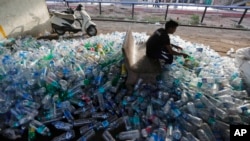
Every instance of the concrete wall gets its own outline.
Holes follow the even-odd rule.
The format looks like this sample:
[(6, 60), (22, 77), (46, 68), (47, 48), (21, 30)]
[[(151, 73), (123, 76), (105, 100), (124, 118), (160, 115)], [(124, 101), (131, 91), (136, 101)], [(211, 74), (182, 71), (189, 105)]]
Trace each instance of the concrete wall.
[[(44, 34), (45, 31), (51, 31), (51, 25), (49, 21), (49, 15), (45, 0), (0, 0), (0, 26), (2, 26), (8, 38), (9, 37), (16, 37), (16, 36), (29, 34), (33, 36), (37, 36), (40, 34)], [(1, 33), (0, 34), (0, 40), (4, 38), (3, 37)]]

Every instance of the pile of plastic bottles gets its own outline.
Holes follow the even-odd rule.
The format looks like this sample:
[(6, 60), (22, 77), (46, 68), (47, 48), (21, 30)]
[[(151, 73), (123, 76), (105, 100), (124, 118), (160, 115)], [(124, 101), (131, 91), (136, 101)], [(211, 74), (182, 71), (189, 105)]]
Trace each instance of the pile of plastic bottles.
[[(186, 59), (175, 57), (173, 64), (169, 65), (157, 79), (157, 84), (144, 83), (140, 78), (135, 86), (132, 94), (128, 95), (125, 84), (126, 78), (126, 72), (123, 62), (122, 48), (125, 32), (114, 32), (106, 35), (101, 35), (86, 39), (61, 39), (57, 41), (37, 40), (31, 37), (11, 39), (0, 41), (0, 57), (1, 61), (0, 76), (0, 127), (2, 136), (13, 140), (26, 137), (30, 140), (36, 140), (40, 135), (54, 141), (69, 140), (93, 140), (97, 135), (102, 134), (98, 140), (113, 141), (118, 140), (157, 141), (173, 140), (182, 141), (206, 141), (229, 140), (230, 135), (229, 124), (250, 124), (250, 104), (239, 71), (235, 66), (233, 59), (221, 56), (207, 46), (191, 43), (183, 40), (176, 36), (171, 36), (171, 43), (181, 46), (191, 56)], [(145, 33), (133, 33), (137, 43), (144, 42), (149, 38)], [(54, 133), (54, 129), (60, 131), (60, 134)]]

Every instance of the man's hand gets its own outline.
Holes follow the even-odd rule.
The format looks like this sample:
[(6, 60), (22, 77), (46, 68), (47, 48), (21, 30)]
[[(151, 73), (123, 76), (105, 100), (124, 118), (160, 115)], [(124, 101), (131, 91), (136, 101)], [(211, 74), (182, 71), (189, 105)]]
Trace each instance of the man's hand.
[(188, 58), (190, 56), (184, 53), (182, 53), (182, 55), (184, 58)]
[(180, 46), (175, 46), (176, 49), (182, 51), (184, 49), (180, 47), (178, 47)]

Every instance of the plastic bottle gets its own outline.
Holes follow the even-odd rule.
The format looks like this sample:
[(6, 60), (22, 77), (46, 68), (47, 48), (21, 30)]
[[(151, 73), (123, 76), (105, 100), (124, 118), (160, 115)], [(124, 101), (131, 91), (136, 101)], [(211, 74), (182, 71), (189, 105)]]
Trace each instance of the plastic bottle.
[(84, 100), (83, 102), (81, 99), (74, 98), (73, 98), (69, 99), (69, 101), (70, 103), (78, 106), (81, 107), (85, 106)]
[(213, 133), (211, 129), (207, 123), (203, 123), (200, 128), (201, 129), (205, 132), (207, 136), (210, 140), (211, 141), (216, 141), (216, 140)]
[(201, 141), (198, 139), (190, 132), (183, 131), (185, 136), (186, 136), (189, 141)]
[(183, 113), (182, 116), (184, 119), (192, 123), (192, 124), (197, 126), (200, 127), (203, 122), (202, 119), (201, 119), (198, 117), (194, 116), (190, 114), (187, 114)]
[(61, 134), (62, 135), (57, 136), (52, 139), (52, 141), (56, 141), (69, 140), (73, 139), (75, 137), (75, 133), (74, 130), (70, 130), (66, 132)]
[(242, 114), (240, 113), (250, 113), (250, 104), (246, 104), (236, 107), (238, 112), (238, 113)]
[(106, 141), (116, 141), (113, 137), (108, 130), (105, 130), (102, 135), (103, 139)]
[(186, 130), (192, 132), (196, 131), (197, 127), (193, 126), (190, 122), (187, 121), (182, 118), (178, 117), (180, 118), (177, 119), (181, 127)]
[(57, 76), (52, 72), (48, 72), (48, 74), (45, 80), (47, 83), (57, 88), (61, 87), (60, 86), (57, 81)]
[(20, 104), (22, 106), (27, 106), (34, 109), (38, 109), (40, 106), (40, 104), (39, 103), (27, 100), (23, 100)]
[(218, 97), (219, 96), (228, 95), (232, 95), (233, 93), (233, 91), (231, 89), (227, 88), (224, 89), (219, 91), (213, 94), (213, 96)]
[(95, 126), (96, 131), (97, 130), (100, 130), (108, 128), (110, 124), (108, 120), (104, 120), (104, 121), (97, 122)]
[(124, 124), (124, 120), (123, 117), (119, 117), (121, 118), (115, 118), (117, 119), (113, 120), (108, 119), (109, 123), (110, 121), (109, 129), (107, 130), (111, 130), (117, 128), (121, 125)]
[(74, 118), (70, 111), (67, 109), (65, 109), (63, 110), (64, 116), (67, 120), (68, 122), (72, 123), (74, 120)]
[(83, 126), (83, 125), (92, 123), (94, 121), (91, 119), (77, 119), (73, 121), (72, 121), (74, 126)]
[(99, 119), (106, 119), (110, 116), (108, 114), (102, 113), (95, 113), (91, 115), (92, 118)]
[(227, 115), (227, 114), (228, 113), (223, 110), (217, 107), (216, 106), (213, 110), (216, 115), (222, 119), (225, 119)]
[(101, 111), (104, 111), (105, 109), (105, 103), (104, 105), (105, 101), (104, 103), (103, 91), (101, 90), (97, 90), (100, 92), (97, 93), (97, 97), (98, 101)]
[(117, 136), (117, 138), (121, 140), (129, 140), (138, 139), (140, 137), (140, 133), (138, 129), (134, 130), (120, 132)]
[(130, 120), (130, 117), (129, 116), (125, 116), (123, 117), (124, 121), (126, 130), (130, 130), (132, 127)]
[(63, 118), (63, 112), (61, 110), (55, 111), (56, 110), (52, 110), (50, 111), (44, 115), (39, 116), (38, 119), (38, 120), (42, 122), (46, 122), (51, 120), (59, 118), (59, 119), (62, 118)]
[(13, 116), (18, 120), (19, 120), (25, 115), (23, 114), (19, 114), (16, 109), (12, 108), (11, 107), (10, 111)]
[(181, 141), (189, 141), (188, 138), (184, 137), (183, 135), (180, 140)]
[(86, 106), (88, 107), (81, 107), (75, 110), (74, 113), (75, 115), (86, 112), (87, 111), (91, 109), (91, 106)]
[(54, 121), (56, 122), (52, 122), (52, 125), (57, 129), (63, 130), (66, 131), (71, 130), (73, 127), (73, 125), (69, 123), (67, 123), (60, 121)]
[(151, 133), (153, 129), (152, 126), (147, 126), (147, 127), (142, 129), (141, 132), (142, 137), (147, 138)]
[(68, 86), (67, 87), (68, 83), (66, 80), (61, 79), (60, 81), (59, 79), (59, 83), (62, 90), (66, 91)]
[[(171, 134), (173, 133), (170, 133), (171, 131), (171, 129), (170, 128), (172, 127), (167, 127), (169, 128), (167, 130), (165, 129), (160, 127), (159, 129), (158, 127), (157, 135), (158, 139), (157, 137), (157, 141), (164, 141), (165, 137), (167, 136), (171, 137), (169, 136), (173, 137), (172, 136)], [(168, 132), (166, 132), (169, 130), (170, 132)]]
[(180, 140), (182, 136), (181, 129), (180, 131), (179, 125), (175, 125), (173, 131), (173, 138), (177, 140)]
[(46, 95), (45, 95), (41, 102), (44, 109), (48, 109), (51, 108), (52, 104), (52, 98), (50, 94)]
[(143, 79), (139, 78), (137, 82), (134, 87), (134, 91), (136, 91), (140, 86), (143, 81)]
[(103, 80), (104, 72), (101, 71), (97, 77), (95, 79), (95, 83), (97, 86), (101, 85), (101, 84)]
[(166, 103), (163, 108), (163, 112), (166, 114), (168, 114), (171, 108), (171, 104), (173, 103), (173, 98), (170, 98)]
[(195, 107), (193, 102), (188, 102), (187, 105), (187, 109), (190, 113), (191, 114), (195, 116), (197, 115)]
[(95, 135), (95, 131), (92, 129), (90, 130), (84, 134), (84, 135), (77, 139), (77, 141), (86, 141)]
[(16, 122), (14, 123), (13, 123), (12, 127), (18, 127), (19, 126), (27, 123), (34, 119), (34, 118), (38, 113), (39, 112), (35, 112), (28, 114), (24, 116)]
[(146, 113), (146, 117), (149, 118), (153, 115), (153, 109), (152, 104), (150, 104), (147, 106)]
[(29, 127), (28, 130), (28, 141), (35, 141), (36, 135), (35, 129), (31, 127)]
[(167, 129), (166, 136), (171, 139), (172, 139), (173, 135), (173, 126), (171, 122), (169, 125), (168, 123)]
[(80, 134), (82, 135), (86, 133), (88, 131), (95, 128), (97, 121), (93, 121), (92, 123), (88, 124), (85, 125), (79, 128)]
[(32, 120), (29, 125), (30, 126), (36, 130), (39, 134), (49, 136), (51, 135), (49, 128), (48, 128), (43, 124), (40, 122), (36, 120)]
[(196, 133), (198, 137), (201, 141), (210, 141), (210, 139), (207, 135), (206, 132), (203, 131), (205, 130), (199, 129), (196, 131)]
[(10, 128), (6, 128), (8, 129), (3, 129), (5, 130), (1, 131), (1, 134), (6, 138), (11, 140), (15, 140), (19, 138), (21, 138), (21, 134), (20, 136), (15, 130), (17, 129)]

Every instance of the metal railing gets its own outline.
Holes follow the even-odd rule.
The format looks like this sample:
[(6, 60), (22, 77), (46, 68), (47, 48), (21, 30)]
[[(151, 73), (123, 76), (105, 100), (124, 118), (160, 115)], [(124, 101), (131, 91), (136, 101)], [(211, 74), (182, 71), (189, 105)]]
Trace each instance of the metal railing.
[[(239, 26), (241, 24), (247, 12), (250, 8), (250, 6), (229, 6), (213, 5), (191, 4), (193, 5), (182, 3), (161, 3), (143, 2), (121, 2), (103, 1), (96, 1), (90, 0), (92, 1), (84, 0), (65, 0), (68, 1), (70, 3), (88, 3), (95, 4), (99, 5), (99, 15), (102, 15), (102, 6), (109, 4), (116, 5), (123, 5), (130, 6), (132, 7), (131, 11), (131, 15), (132, 19), (134, 19), (135, 11), (135, 6), (144, 5), (156, 5), (164, 7), (166, 7), (164, 17), (165, 20), (167, 20), (169, 9), (169, 7), (179, 7), (183, 6), (188, 7), (203, 7), (204, 9), (200, 22), (202, 24), (205, 18), (206, 13), (208, 8), (223, 10), (231, 11), (235, 10), (239, 10), (243, 12), (242, 13), (238, 22), (237, 22)], [(58, 2), (58, 0), (46, 0), (49, 1)]]

